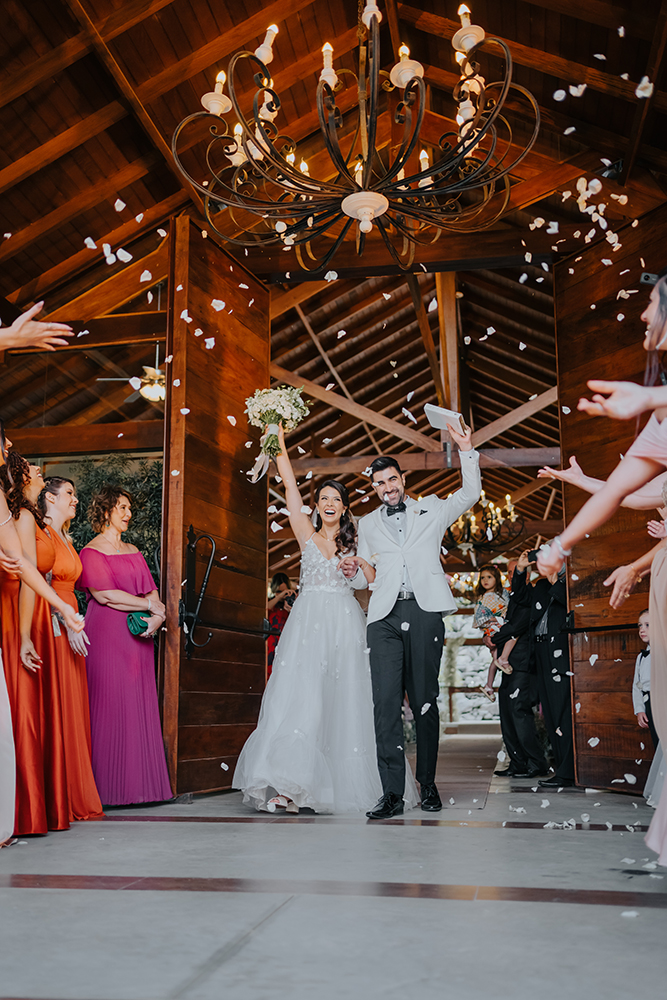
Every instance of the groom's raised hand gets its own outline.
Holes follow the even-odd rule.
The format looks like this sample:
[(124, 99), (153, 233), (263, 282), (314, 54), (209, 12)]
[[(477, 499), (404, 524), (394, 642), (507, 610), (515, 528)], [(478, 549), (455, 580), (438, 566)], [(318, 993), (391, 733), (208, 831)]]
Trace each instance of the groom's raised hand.
[(472, 450), (472, 432), (471, 428), (466, 427), (465, 433), (461, 434), (451, 425), (447, 423), (447, 428), (453, 440), (458, 446), (461, 451), (467, 451)]
[(351, 579), (356, 575), (359, 567), (359, 559), (355, 556), (346, 556), (339, 561), (338, 569), (341, 570), (346, 578)]

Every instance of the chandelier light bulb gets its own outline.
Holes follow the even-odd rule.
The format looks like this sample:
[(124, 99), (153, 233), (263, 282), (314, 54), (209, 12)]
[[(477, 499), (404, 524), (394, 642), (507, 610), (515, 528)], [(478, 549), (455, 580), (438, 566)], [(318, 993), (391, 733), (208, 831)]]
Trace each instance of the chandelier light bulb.
[(462, 27), (466, 27), (470, 26), (471, 22), (470, 16), (471, 12), (468, 6), (462, 3), (457, 10), (457, 14), (460, 18)]
[(325, 81), (333, 90), (338, 82), (338, 77), (333, 67), (333, 48), (331, 44), (327, 42), (322, 46), (323, 62), (323, 68), (320, 75), (320, 81)]
[(461, 26), (454, 35), (452, 39), (452, 46), (456, 51), (468, 54), (472, 48), (482, 42), (485, 37), (485, 32), (480, 26), (471, 24), (470, 14), (470, 10), (466, 4), (461, 4), (458, 9), (458, 14), (461, 21)]
[(295, 153), (291, 152), (286, 155), (286, 161), (292, 166), (294, 165), (295, 161)]
[(460, 67), (466, 60), (466, 55), (462, 52), (457, 51), (455, 54), (455, 58)]
[(400, 60), (392, 69), (390, 73), (390, 79), (393, 85), (400, 89), (404, 89), (412, 78), (416, 77), (424, 78), (424, 68), (418, 61), (409, 59), (410, 51), (408, 45), (402, 44), (399, 49), (399, 54)]
[(226, 80), (226, 73), (222, 69), (217, 75), (214, 90), (203, 95), (201, 99), (201, 104), (208, 112), (219, 116), (227, 113), (231, 110), (232, 106), (231, 100), (223, 93), (223, 87)]
[(382, 15), (376, 3), (371, 0), (367, 0), (366, 6), (362, 15), (362, 21), (366, 28), (370, 30), (373, 17), (377, 18), (378, 24), (382, 21)]
[(279, 31), (278, 26), (274, 24), (268, 27), (263, 43), (254, 51), (255, 56), (267, 66), (273, 59), (273, 42)]
[(310, 176), (307, 162), (302, 158), (299, 165), (300, 171), (306, 176)]

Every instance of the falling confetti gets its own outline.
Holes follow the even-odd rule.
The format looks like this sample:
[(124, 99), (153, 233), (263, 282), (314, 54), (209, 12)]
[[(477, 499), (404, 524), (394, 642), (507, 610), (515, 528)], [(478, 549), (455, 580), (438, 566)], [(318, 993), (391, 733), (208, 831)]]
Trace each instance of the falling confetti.
[(420, 714), (423, 716), (424, 715), (428, 712), (431, 706), (431, 703), (424, 703), (426, 704), (422, 705)]
[(211, 305), (215, 311), (220, 311), (225, 308), (225, 301), (214, 299), (211, 301)]
[(137, 391), (141, 388), (141, 379), (137, 377), (129, 378), (129, 383), (134, 390)]
[(344, 330), (339, 330), (337, 334), (337, 339), (339, 340), (346, 336), (346, 331)]
[(114, 202), (114, 208), (116, 212), (120, 212), (126, 207), (126, 203), (119, 198)]
[[(97, 246), (94, 240), (90, 237), (86, 237), (84, 241), (85, 246), (90, 249), (97, 249)], [(7, 234), (4, 235), (7, 237)]]
[(575, 132), (576, 131), (576, 127), (574, 126), (570, 126), (564, 130), (564, 135), (569, 135)]
[(527, 273), (523, 273), (519, 278), (519, 283), (523, 284), (524, 283), (525, 283), (528, 277)]
[(237, 422), (236, 417), (232, 415), (227, 415), (227, 419), (232, 426), (236, 426)]
[(152, 273), (148, 270), (144, 270), (141, 275), (139, 280), (141, 282), (152, 281)]
[(601, 61), (606, 61), (606, 55), (601, 53), (596, 53), (598, 54), (594, 54), (594, 58), (595, 58)]
[(118, 259), (122, 262), (127, 263), (133, 259), (132, 255), (128, 252), (121, 248), (119, 248), (116, 253)]
[(158, 228), (157, 230), (157, 234), (163, 238), (167, 237), (167, 231), (162, 228)]
[(325, 386), (325, 391), (329, 391), (335, 387), (335, 383), (330, 383)]
[(428, 312), (433, 312), (437, 311), (438, 307), (438, 302), (437, 298), (434, 297), (430, 302), (428, 308)]
[(208, 350), (212, 350), (215, 345), (215, 338), (211, 337), (209, 338), (205, 338), (205, 348)]
[(527, 346), (524, 342), (520, 342), (519, 345), (519, 350), (523, 351), (524, 350), (525, 350)]
[(598, 654), (593, 653), (595, 654), (591, 654), (589, 658), (589, 662), (591, 666), (594, 666), (599, 657), (598, 658)]
[(275, 522), (271, 522), (271, 529), (273, 533), (277, 533), (279, 531), (283, 530), (283, 527)]
[(600, 739), (597, 737), (591, 737), (588, 741), (587, 740), (588, 744), (591, 748), (595, 748), (600, 742)]
[(180, 379), (174, 379), (172, 384), (176, 387), (179, 387), (181, 383)]
[(408, 631), (410, 628), (410, 624), (407, 622), (402, 622), (401, 625), (401, 629), (404, 631)]
[(186, 415), (190, 413), (191, 412), (189, 408), (185, 407), (180, 409), (180, 413), (183, 415)]
[(338, 276), (337, 272), (330, 270), (325, 275), (325, 281), (330, 282), (337, 280)]
[(558, 102), (561, 102), (565, 100), (567, 95), (564, 89), (557, 89), (553, 94), (553, 99)]
[(578, 86), (570, 85), (569, 87), (569, 91), (572, 96), (577, 98), (582, 96), (586, 89), (587, 85), (585, 83)]
[(200, 328), (196, 328), (194, 331), (194, 336), (199, 337), (203, 335), (203, 330)]
[(227, 763), (223, 762), (221, 762), (221, 768), (226, 771), (229, 770), (229, 766)]
[(635, 91), (635, 96), (640, 99), (650, 98), (652, 96), (654, 88), (654, 84), (649, 80), (648, 76), (643, 76)]
[(570, 408), (566, 406), (562, 406), (562, 410), (563, 414), (568, 415), (571, 411), (571, 409)]
[(412, 421), (415, 424), (417, 424), (417, 420), (411, 412), (411, 411), (404, 407), (402, 407), (402, 414)]
[(171, 475), (175, 477), (179, 475), (180, 475), (180, 470), (171, 470)]

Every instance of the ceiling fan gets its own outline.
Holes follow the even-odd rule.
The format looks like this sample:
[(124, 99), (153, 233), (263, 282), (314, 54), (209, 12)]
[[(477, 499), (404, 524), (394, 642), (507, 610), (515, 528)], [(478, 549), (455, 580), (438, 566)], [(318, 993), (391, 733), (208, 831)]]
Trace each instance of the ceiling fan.
[(161, 402), (165, 400), (166, 393), (165, 384), (165, 372), (159, 369), (159, 342), (156, 346), (155, 367), (143, 365), (144, 375), (140, 377), (136, 376), (128, 379), (121, 377), (101, 377), (96, 381), (128, 381), (134, 390), (123, 402), (128, 403), (136, 401), (140, 396), (151, 402)]

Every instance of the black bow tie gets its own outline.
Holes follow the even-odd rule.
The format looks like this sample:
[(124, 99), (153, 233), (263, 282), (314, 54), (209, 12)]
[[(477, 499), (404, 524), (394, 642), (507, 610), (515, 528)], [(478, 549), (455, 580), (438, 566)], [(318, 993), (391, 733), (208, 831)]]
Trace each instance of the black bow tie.
[(640, 651), (639, 655), (642, 659), (650, 655), (650, 647), (648, 647)]
[(406, 508), (406, 503), (402, 501), (395, 506), (387, 505), (386, 504), (387, 516), (392, 516), (400, 512), (405, 512)]

